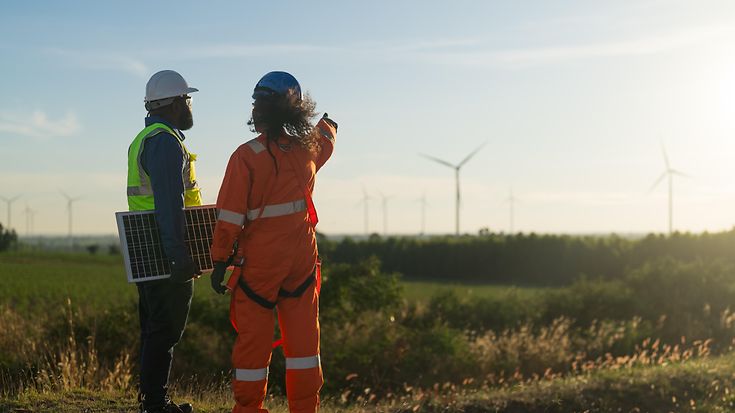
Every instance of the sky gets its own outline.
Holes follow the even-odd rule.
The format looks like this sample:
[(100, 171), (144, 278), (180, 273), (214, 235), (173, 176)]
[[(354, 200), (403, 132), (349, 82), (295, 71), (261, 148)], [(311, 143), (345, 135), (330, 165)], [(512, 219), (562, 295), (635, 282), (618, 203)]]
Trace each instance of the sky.
[[(62, 192), (80, 199), (73, 204), (74, 234), (116, 234), (114, 212), (126, 210), (127, 147), (144, 125), (143, 98), (147, 79), (158, 70), (175, 69), (200, 91), (193, 95), (194, 126), (187, 134), (187, 148), (198, 155), (197, 172), (205, 203), (214, 203), (230, 153), (255, 136), (247, 127), (254, 83), (269, 70), (284, 70), (293, 74), (318, 105), (340, 124), (334, 155), (318, 175), (314, 200), (320, 215), (319, 231), (329, 234), (364, 234), (363, 188), (368, 195), (368, 232), (417, 235), (424, 215), (426, 232), (435, 235), (455, 232), (454, 170), (419, 156), (424, 154), (457, 164), (478, 146), (487, 143), (461, 170), (461, 233), (510, 231), (510, 191), (514, 192), (514, 231), (549, 233), (629, 233), (668, 231), (668, 192), (666, 182), (650, 190), (665, 168), (663, 146), (673, 168), (687, 175), (673, 179), (674, 230), (697, 232), (727, 230), (735, 225), (735, 10), (732, 1), (453, 1), (357, 2), (129, 1), (3, 2), (0, 23), (0, 197), (21, 197), (12, 204), (10, 225), (21, 234), (66, 234), (68, 212)], [(0, 201), (0, 223), (7, 225), (7, 204)], [(425, 195), (425, 216), (420, 200)]]

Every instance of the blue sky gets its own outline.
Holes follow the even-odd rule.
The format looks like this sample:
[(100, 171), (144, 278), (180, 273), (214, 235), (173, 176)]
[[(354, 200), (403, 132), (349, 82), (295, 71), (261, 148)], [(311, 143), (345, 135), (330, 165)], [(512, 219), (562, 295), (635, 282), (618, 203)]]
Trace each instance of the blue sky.
[[(420, 230), (421, 209), (417, 200), (426, 193), (428, 233), (448, 233), (454, 230), (453, 171), (418, 156), (421, 152), (455, 163), (484, 141), (489, 143), (462, 169), (462, 231), (474, 233), (483, 226), (499, 232), (509, 228), (508, 192), (512, 186), (516, 198), (516, 230), (544, 232), (642, 232), (667, 230), (667, 188), (648, 189), (665, 168), (660, 145), (664, 142), (673, 166), (692, 176), (674, 181), (674, 228), (693, 231), (731, 229), (735, 221), (735, 4), (727, 1), (642, 1), (606, 2), (430, 2), (212, 2), (5, 2), (0, 15), (0, 91), (0, 181), (3, 197), (23, 196), (13, 204), (12, 225), (25, 234), (25, 207), (35, 210), (33, 233), (66, 233), (66, 208), (60, 190), (82, 198), (74, 207), (75, 233), (114, 233), (114, 211), (125, 210), (126, 147), (144, 124), (143, 91), (149, 75), (161, 69), (177, 69), (199, 92), (193, 96), (195, 126), (186, 139), (190, 150), (198, 154), (198, 172), (206, 202), (214, 202), (230, 152), (253, 136), (246, 127), (253, 84), (270, 69), (292, 72), (319, 105), (341, 125), (335, 155), (318, 177), (316, 200), (320, 215), (320, 230), (329, 233), (363, 233), (362, 186), (369, 192), (369, 231), (384, 232), (380, 192), (388, 197), (387, 231), (412, 235)], [(0, 202), (0, 222), (6, 223), (6, 205)]]

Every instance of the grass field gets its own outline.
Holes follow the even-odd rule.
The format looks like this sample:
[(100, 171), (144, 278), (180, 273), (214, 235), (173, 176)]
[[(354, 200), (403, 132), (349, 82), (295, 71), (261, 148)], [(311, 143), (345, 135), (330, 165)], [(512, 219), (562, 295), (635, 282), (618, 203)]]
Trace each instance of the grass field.
[[(735, 330), (735, 314), (701, 310), (704, 302), (723, 308), (735, 300), (727, 288), (729, 273), (720, 282), (709, 266), (668, 265), (649, 267), (632, 280), (640, 282), (635, 289), (594, 282), (556, 289), (452, 284), (406, 281), (398, 304), (383, 312), (383, 307), (370, 307), (382, 295), (371, 290), (381, 280), (377, 268), (343, 267), (325, 285), (334, 305), (323, 307), (322, 354), (326, 378), (324, 411), (328, 412), (572, 412), (734, 412), (735, 356), (728, 347)], [(136, 289), (126, 281), (120, 256), (17, 253), (0, 253), (0, 412), (133, 411), (137, 336)], [(218, 412), (230, 409), (227, 375), (233, 334), (227, 318), (228, 300), (212, 293), (207, 279), (198, 280), (188, 328), (179, 346), (173, 372), (178, 399), (193, 400), (201, 412)], [(652, 318), (661, 310), (692, 323), (676, 322), (670, 332), (677, 340), (666, 342), (646, 338), (665, 330), (639, 319), (611, 318), (637, 301), (618, 301), (621, 295), (632, 291), (642, 295), (631, 296), (648, 306), (658, 299)], [(287, 412), (281, 393), (283, 354), (275, 352), (271, 384), (273, 412)], [(555, 317), (559, 314), (597, 314), (593, 324), (576, 328), (571, 319)], [(554, 315), (547, 324), (525, 323), (518, 317), (540, 310)], [(684, 339), (684, 327), (720, 344), (721, 356), (710, 356), (710, 340)], [(494, 319), (494, 325), (511, 325), (506, 330), (483, 327), (485, 321)], [(451, 292), (460, 298), (431, 299), (441, 292)], [(351, 314), (350, 319), (335, 318), (334, 309)], [(675, 303), (667, 297), (673, 293), (679, 297)], [(428, 306), (411, 306), (424, 300)]]
[[(45, 311), (49, 303), (65, 303), (67, 299), (80, 308), (104, 308), (138, 301), (135, 285), (127, 282), (121, 255), (99, 255), (52, 253), (1, 253), (0, 258), (0, 303), (30, 312)], [(195, 284), (195, 294), (202, 296), (214, 296), (210, 289), (208, 279), (204, 278)]]
[[(64, 303), (68, 297), (75, 305), (92, 308), (127, 303), (138, 299), (135, 286), (127, 283), (121, 257), (114, 255), (99, 255), (50, 253), (2, 253), (0, 257), (0, 303), (31, 312), (42, 309), (47, 303)], [(435, 281), (402, 281), (404, 296), (408, 301), (422, 301), (440, 292), (453, 291), (464, 297), (502, 297), (514, 295), (521, 299), (530, 298), (550, 289), (521, 287), (446, 283)], [(203, 278), (195, 284), (195, 294), (209, 296), (210, 292), (208, 279)]]
[[(659, 413), (674, 412), (694, 412), (715, 413), (732, 412), (735, 407), (735, 356), (730, 355), (672, 365), (599, 371), (587, 375), (549, 380), (540, 380), (492, 389), (465, 389), (461, 387), (441, 387), (427, 391), (411, 390), (387, 400), (374, 399), (370, 402), (345, 404), (337, 398), (327, 398), (323, 403), (321, 411), (325, 413), (411, 412), (476, 413), (596, 413), (643, 412)], [(135, 410), (134, 393), (99, 392), (77, 389), (60, 392), (27, 392), (17, 397), (0, 397), (0, 412), (30, 413), (37, 412), (74, 413), (79, 412), (130, 412)], [(231, 411), (229, 388), (219, 388), (175, 390), (180, 400), (191, 400), (198, 412), (209, 413)], [(283, 398), (278, 397), (267, 400), (267, 406), (272, 413), (286, 413), (288, 409)]]
[(491, 297), (502, 298), (510, 295), (514, 295), (521, 299), (528, 298), (532, 298), (543, 292), (553, 290), (550, 288), (540, 288), (509, 286), (483, 285), (469, 284), (445, 283), (434, 281), (413, 281), (405, 280), (401, 282), (404, 289), (404, 297), (410, 301), (422, 301), (432, 296), (442, 292), (452, 291), (461, 297), (470, 297), (487, 298)]

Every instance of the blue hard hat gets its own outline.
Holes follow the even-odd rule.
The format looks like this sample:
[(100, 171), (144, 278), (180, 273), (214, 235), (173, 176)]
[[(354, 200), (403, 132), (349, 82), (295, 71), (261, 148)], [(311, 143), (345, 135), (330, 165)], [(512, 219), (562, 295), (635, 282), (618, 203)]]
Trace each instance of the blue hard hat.
[(285, 96), (292, 94), (296, 95), (298, 100), (301, 100), (302, 96), (300, 85), (294, 76), (286, 72), (280, 71), (272, 71), (263, 76), (256, 84), (252, 97), (254, 99), (261, 97), (270, 96), (275, 94)]

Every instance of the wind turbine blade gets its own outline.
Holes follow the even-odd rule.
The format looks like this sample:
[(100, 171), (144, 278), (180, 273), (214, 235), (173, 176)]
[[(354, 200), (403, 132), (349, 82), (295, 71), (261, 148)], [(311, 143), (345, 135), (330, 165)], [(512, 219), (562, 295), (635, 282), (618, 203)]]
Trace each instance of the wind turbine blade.
[(672, 169), (669, 171), (672, 175), (676, 175), (681, 177), (690, 178), (694, 178), (690, 175), (689, 175), (677, 170)]
[(67, 200), (71, 200), (71, 198), (68, 194), (61, 190), (58, 191), (62, 194), (63, 198), (64, 196)]
[(650, 193), (667, 177), (668, 173), (668, 171), (663, 173), (662, 174), (654, 183), (650, 188), (648, 191), (648, 193)]
[(488, 142), (486, 141), (477, 148), (461, 161), (457, 167), (459, 168), (461, 167), (467, 162), (477, 153), (485, 146), (486, 146)]
[(458, 167), (446, 161), (428, 155), (422, 154), (418, 154), (421, 156), (428, 159), (441, 164), (449, 167), (453, 169), (457, 168)]

